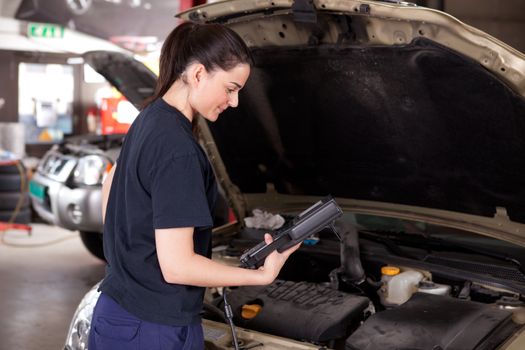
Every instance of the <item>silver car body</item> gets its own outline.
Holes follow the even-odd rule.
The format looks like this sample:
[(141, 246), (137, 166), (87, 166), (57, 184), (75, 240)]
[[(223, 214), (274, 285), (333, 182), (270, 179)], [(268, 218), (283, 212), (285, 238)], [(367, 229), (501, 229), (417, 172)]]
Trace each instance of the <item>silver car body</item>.
[[(485, 33), (463, 23), (445, 13), (396, 1), (323, 0), (305, 1), (277, 0), (233, 0), (214, 3), (191, 9), (179, 15), (181, 19), (199, 22), (218, 22), (225, 23), (239, 33), (249, 46), (254, 48), (263, 47), (285, 48), (306, 43), (313, 39), (303, 23), (310, 23), (316, 15), (345, 15), (351, 17), (359, 30), (354, 46), (393, 47), (402, 46), (422, 38), (439, 44), (471, 60), (502, 81), (521, 99), (525, 98), (525, 55)], [(522, 221), (514, 219), (516, 212), (512, 213), (511, 206), (490, 202), (491, 214), (487, 215), (414, 205), (401, 202), (374, 201), (367, 198), (356, 199), (342, 196), (336, 198), (344, 211), (356, 215), (365, 215), (406, 220), (413, 224), (422, 223), (470, 233), (512, 243), (515, 250), (522, 252), (525, 245), (525, 225)], [(279, 193), (272, 183), (266, 183), (266, 192), (250, 193), (243, 191), (231, 178), (219, 149), (220, 145), (213, 140), (213, 127), (200, 120), (199, 136), (213, 166), (219, 182), (227, 195), (238, 221), (214, 230), (215, 245), (218, 250), (214, 254), (214, 258), (234, 265), (238, 264), (238, 257), (227, 254), (227, 249), (219, 244), (229, 245), (244, 227), (243, 220), (253, 208), (262, 208), (274, 213), (297, 213), (319, 199), (320, 196), (304, 194), (299, 195)], [(520, 306), (513, 309), (513, 321), (516, 327), (511, 335), (496, 347), (500, 350), (515, 350), (525, 348), (525, 309)], [(87, 310), (87, 317), (74, 316), (66, 344), (66, 349), (84, 349), (87, 333), (91, 311)], [(519, 299), (522, 287), (508, 283), (492, 283), (488, 280), (472, 278), (473, 284), (496, 293), (510, 294)], [(216, 349), (227, 349), (232, 338), (226, 334), (219, 338), (212, 336), (227, 328), (205, 321), (205, 329), (211, 329), (206, 337), (207, 346)], [(262, 340), (264, 336), (252, 330), (247, 333), (241, 331), (240, 338), (252, 345), (249, 339), (256, 338), (262, 349), (302, 348), (294, 341), (276, 344)], [(328, 23), (322, 42), (335, 46), (341, 39), (343, 24)], [(367, 309), (368, 314), (373, 314), (358, 326), (363, 327), (375, 316), (384, 312)], [(263, 131), (272, 135), (279, 134), (274, 130), (268, 130), (275, 126), (271, 119)], [(384, 311), (394, 315), (396, 307)], [(419, 269), (401, 264), (405, 268), (414, 271)], [(281, 144), (277, 143), (273, 145), (279, 153)], [(460, 275), (464, 271), (458, 266), (455, 271)], [(267, 167), (263, 164), (257, 167), (262, 172)], [(402, 321), (416, 323), (415, 318)], [(516, 189), (516, 193), (522, 194), (522, 187)], [(399, 322), (395, 325), (401, 327), (406, 322)], [(433, 275), (423, 268), (425, 275)], [(409, 264), (409, 259), (403, 259), (404, 264)], [(496, 304), (487, 303), (498, 309)], [(411, 192), (411, 188), (407, 186), (406, 191)], [(457, 320), (450, 320), (451, 325)]]
[(31, 197), (33, 206), (39, 216), (48, 222), (66, 229), (97, 232), (102, 232), (101, 191), (101, 186), (70, 187), (65, 185), (75, 168), (79, 159), (75, 157), (66, 157), (49, 152), (42, 162), (38, 172), (34, 174), (32, 181), (41, 185), (46, 189), (46, 196), (44, 200), (34, 196)]

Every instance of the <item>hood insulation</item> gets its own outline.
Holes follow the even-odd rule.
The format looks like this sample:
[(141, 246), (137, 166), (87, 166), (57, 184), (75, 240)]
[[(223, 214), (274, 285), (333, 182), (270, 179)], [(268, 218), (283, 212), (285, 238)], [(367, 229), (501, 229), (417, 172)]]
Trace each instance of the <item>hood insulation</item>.
[(525, 223), (525, 187), (523, 179), (525, 172), (525, 101), (497, 78), (476, 62), (425, 39), (419, 39), (407, 45), (390, 47), (323, 47), (254, 49), (255, 66), (246, 87), (241, 91), (239, 108), (227, 110), (210, 128), (232, 180), (245, 193), (265, 192), (269, 182), (278, 193), (304, 195), (324, 195), (418, 206), (492, 217), (496, 207), (505, 207), (511, 220)]

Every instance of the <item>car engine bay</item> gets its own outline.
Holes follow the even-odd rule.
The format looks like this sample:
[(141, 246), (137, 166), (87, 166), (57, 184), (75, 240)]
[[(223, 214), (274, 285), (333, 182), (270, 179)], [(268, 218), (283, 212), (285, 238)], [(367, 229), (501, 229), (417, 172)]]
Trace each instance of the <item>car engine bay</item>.
[[(523, 252), (519, 247), (490, 238), (463, 231), (403, 220), (351, 214), (350, 221), (346, 212), (344, 219), (337, 222), (339, 233), (343, 232), (341, 242), (327, 228), (318, 232), (291, 256), (275, 282), (268, 286), (231, 288), (228, 292), (236, 326), (255, 331), (288, 338), (334, 349), (495, 349), (525, 323), (525, 312), (522, 294), (525, 289), (525, 277), (521, 268)], [(232, 259), (257, 242), (268, 230), (243, 228), (228, 245), (215, 246), (214, 258)], [(223, 308), (222, 298), (218, 297), (212, 302), (216, 308)]]

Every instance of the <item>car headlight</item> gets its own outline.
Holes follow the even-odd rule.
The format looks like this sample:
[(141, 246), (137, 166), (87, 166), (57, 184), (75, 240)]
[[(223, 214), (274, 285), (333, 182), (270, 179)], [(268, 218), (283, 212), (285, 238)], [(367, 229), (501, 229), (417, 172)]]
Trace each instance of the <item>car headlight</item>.
[(88, 341), (92, 317), (95, 305), (100, 295), (100, 292), (98, 292), (99, 282), (85, 295), (76, 310), (70, 325), (64, 348), (66, 350), (86, 350), (88, 347)]
[(101, 156), (97, 155), (88, 155), (80, 158), (76, 167), (73, 175), (73, 179), (74, 183), (81, 185), (97, 185), (101, 184), (104, 178), (111, 168), (112, 165), (109, 160)]

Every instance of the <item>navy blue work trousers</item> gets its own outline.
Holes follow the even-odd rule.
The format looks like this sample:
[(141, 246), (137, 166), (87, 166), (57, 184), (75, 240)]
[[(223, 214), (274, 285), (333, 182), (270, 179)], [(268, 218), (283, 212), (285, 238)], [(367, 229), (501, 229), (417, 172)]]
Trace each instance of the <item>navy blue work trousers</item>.
[(165, 325), (148, 322), (140, 319), (134, 316), (125, 310), (110, 297), (102, 293), (95, 307), (92, 320), (88, 346), (88, 350), (186, 350), (204, 350), (204, 342), (202, 326), (200, 323), (182, 327)]

